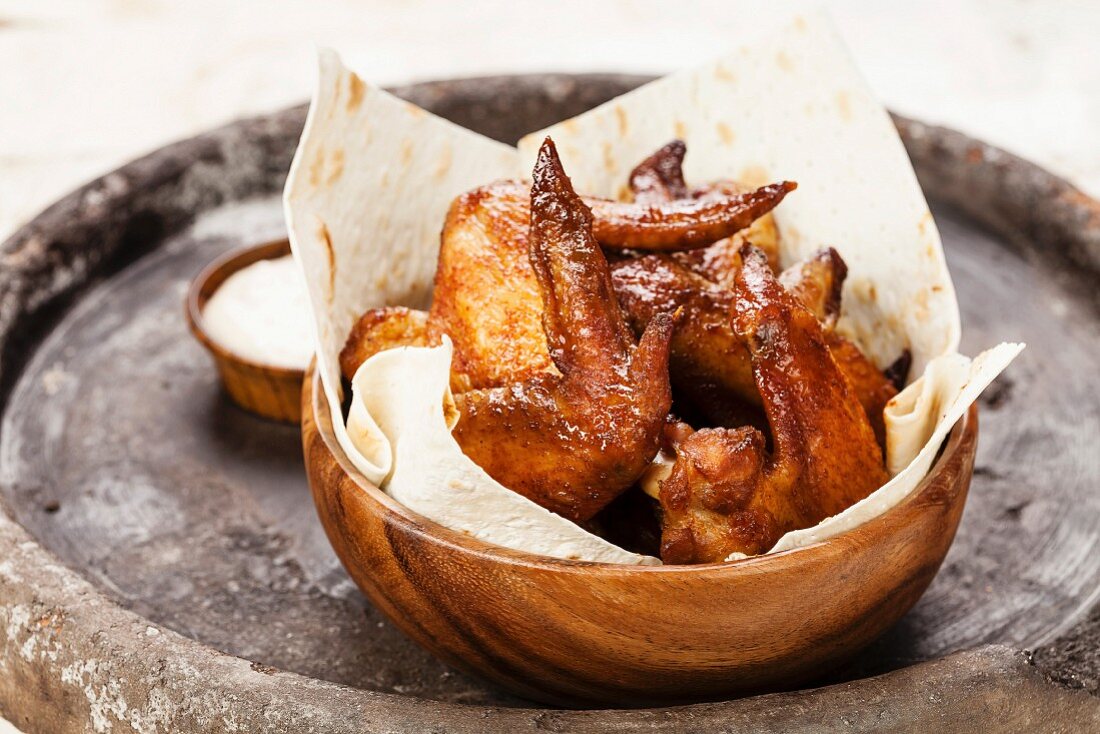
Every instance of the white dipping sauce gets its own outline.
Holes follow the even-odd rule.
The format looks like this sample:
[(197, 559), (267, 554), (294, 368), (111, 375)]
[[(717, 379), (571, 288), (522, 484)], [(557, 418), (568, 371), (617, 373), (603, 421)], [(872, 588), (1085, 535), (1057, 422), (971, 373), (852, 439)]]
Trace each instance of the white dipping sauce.
[(310, 321), (310, 312), (300, 272), (290, 255), (276, 259), (261, 260), (238, 271), (225, 280), (208, 300), (202, 312), (203, 326), (208, 335), (222, 347), (247, 360), (270, 366), (306, 369), (313, 353), (313, 336)]

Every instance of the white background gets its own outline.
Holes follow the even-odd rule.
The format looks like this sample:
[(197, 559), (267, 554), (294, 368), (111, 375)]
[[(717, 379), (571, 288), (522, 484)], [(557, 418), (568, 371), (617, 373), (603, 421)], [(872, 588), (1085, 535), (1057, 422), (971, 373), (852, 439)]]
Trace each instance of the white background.
[[(0, 239), (69, 189), (159, 145), (246, 114), (272, 110), (307, 99), (314, 75), (313, 44), (334, 46), (372, 82), (386, 83), (490, 73), (537, 71), (665, 71), (691, 65), (724, 52), (733, 36), (759, 25), (761, 8), (806, 5), (735, 0), (570, 0), (536, 3), (513, 0), (455, 0), (451, 2), (367, 0), (0, 0)], [(881, 0), (841, 0), (823, 3), (832, 13), (861, 68), (882, 99), (896, 111), (956, 127), (1041, 162), (1100, 197), (1100, 2), (1060, 0), (889, 2)], [(0, 719), (0, 734), (10, 731)]]
[[(755, 26), (763, 6), (806, 5), (735, 0), (562, 0), (532, 4), (518, 0), (467, 0), (448, 2), (371, 0), (0, 0), (0, 238), (71, 188), (153, 147), (245, 114), (275, 109), (308, 98), (313, 72), (313, 43), (334, 46), (373, 82), (384, 83), (499, 72), (616, 70), (658, 72), (687, 66), (722, 53), (734, 35)], [(878, 0), (826, 2), (862, 69), (883, 100), (897, 111), (954, 126), (1044, 163), (1100, 196), (1100, 50), (1100, 2), (1057, 0), (961, 0), (895, 3)]]

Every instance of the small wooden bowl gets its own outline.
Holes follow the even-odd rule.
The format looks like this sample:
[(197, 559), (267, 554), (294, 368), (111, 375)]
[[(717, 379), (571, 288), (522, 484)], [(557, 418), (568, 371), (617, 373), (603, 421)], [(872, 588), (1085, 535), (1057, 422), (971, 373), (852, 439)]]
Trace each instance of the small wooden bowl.
[(845, 661), (895, 623), (920, 597), (936, 573), (954, 537), (972, 475), (978, 432), (976, 405), (954, 428), (930, 473), (909, 498), (881, 516), (849, 532), (811, 546), (726, 564), (645, 567), (566, 561), (504, 549), (449, 530), (403, 507), (356, 472), (335, 440), (329, 409), (314, 371), (303, 385), (303, 441), (309, 480), (321, 521), (338, 556), (362, 591), (408, 635), (452, 665), (479, 674), (524, 697), (564, 706), (653, 706), (713, 699), (790, 687), (812, 679)]
[(212, 355), (224, 386), (233, 402), (242, 408), (263, 417), (285, 422), (298, 423), (301, 418), (301, 395), (304, 370), (262, 364), (252, 361), (234, 353), (210, 337), (203, 324), (203, 310), (208, 300), (228, 277), (259, 260), (274, 259), (290, 254), (289, 240), (283, 239), (227, 253), (211, 263), (191, 282), (185, 302), (185, 310), (190, 330), (195, 337)]

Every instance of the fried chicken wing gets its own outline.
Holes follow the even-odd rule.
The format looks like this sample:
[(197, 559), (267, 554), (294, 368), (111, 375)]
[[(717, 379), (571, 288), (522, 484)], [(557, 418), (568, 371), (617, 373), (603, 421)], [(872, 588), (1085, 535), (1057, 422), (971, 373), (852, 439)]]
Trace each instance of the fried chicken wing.
[(750, 359), (742, 341), (733, 333), (729, 319), (733, 303), (733, 293), (708, 281), (666, 256), (650, 255), (639, 258), (616, 262), (611, 265), (613, 283), (621, 308), (635, 333), (641, 333), (656, 314), (682, 309), (683, 316), (673, 335), (670, 356), (670, 378), (678, 396), (687, 400), (702, 411), (708, 422), (717, 422), (713, 407), (724, 411), (725, 396), (731, 396), (737, 401), (759, 406), (760, 402), (753, 379)]
[(655, 251), (678, 251), (706, 246), (746, 228), (759, 218), (773, 209), (797, 186), (793, 181), (773, 183), (745, 193), (732, 193), (720, 187), (697, 197), (657, 203), (627, 203), (602, 199), (585, 198), (594, 218), (593, 233), (600, 244), (607, 248)]
[[(555, 369), (547, 347), (541, 321), (543, 309), (537, 282), (528, 257), (529, 191), (517, 182), (505, 181), (480, 187), (458, 197), (450, 208), (444, 225), (428, 325), (429, 336), (435, 341), (446, 332), (454, 342), (454, 369), (471, 388), (497, 387)], [(704, 231), (720, 236), (713, 228), (740, 227), (781, 200), (786, 191), (779, 184), (778, 193), (752, 192), (742, 199), (740, 189), (719, 186), (698, 201), (640, 207), (635, 204), (601, 201), (592, 204), (612, 219), (601, 220), (595, 210), (593, 231), (616, 231), (618, 240), (639, 247), (654, 240), (673, 245), (682, 234), (692, 243)], [(701, 207), (693, 213), (690, 206)]]
[(818, 252), (814, 257), (793, 266), (780, 274), (779, 280), (801, 303), (811, 310), (823, 325), (830, 352), (840, 370), (848, 380), (869, 419), (880, 446), (885, 447), (885, 425), (883, 412), (887, 404), (899, 391), (893, 380), (876, 366), (854, 343), (837, 333), (834, 328), (839, 317), (842, 287), (848, 268), (835, 249), (828, 248)]
[(668, 314), (656, 314), (636, 344), (615, 300), (608, 264), (592, 234), (593, 216), (573, 190), (549, 138), (538, 154), (531, 197), (530, 260), (543, 303), (542, 322), (549, 353), (557, 372), (543, 372), (521, 382), (490, 389), (468, 391), (455, 397), (460, 417), (453, 434), (465, 453), (497, 481), (553, 511), (579, 523), (587, 520), (636, 481), (657, 452), (659, 436), (671, 404), (667, 365), (673, 318)]
[(471, 388), (489, 388), (520, 381), (539, 373), (554, 370), (542, 326), (543, 302), (528, 253), (528, 232), (530, 225), (530, 191), (517, 182), (505, 181), (480, 187), (457, 197), (447, 215), (443, 230), (427, 330), (433, 339), (449, 334), (454, 346), (452, 371), (463, 374)]
[(359, 367), (373, 355), (384, 350), (401, 346), (427, 346), (433, 343), (427, 331), (427, 314), (421, 311), (398, 306), (371, 309), (364, 313), (354, 326), (339, 356), (341, 371), (345, 379), (351, 381)]
[[(674, 387), (698, 405), (721, 407), (713, 400), (724, 394), (754, 405), (762, 403), (753, 376), (749, 354), (742, 340), (735, 334), (729, 319), (734, 299), (733, 291), (706, 280), (667, 255), (650, 255), (612, 263), (612, 277), (619, 303), (636, 333), (640, 333), (655, 314), (683, 308), (684, 316), (674, 335), (671, 349), (670, 372)], [(841, 288), (846, 269), (838, 254), (830, 248), (795, 266), (781, 276), (806, 307), (831, 328), (839, 311)]]
[(843, 510), (881, 486), (888, 479), (881, 452), (869, 422), (850, 385), (832, 357), (818, 318), (777, 281), (763, 254), (747, 246), (741, 250), (743, 264), (737, 276), (732, 320), (736, 334), (744, 341), (751, 358), (754, 377), (768, 420), (773, 449), (769, 453), (764, 435), (754, 428), (708, 428), (692, 433), (676, 445), (676, 459), (670, 475), (661, 483), (662, 531), (662, 559), (668, 563), (719, 562), (735, 552), (755, 554), (767, 551), (783, 533), (812, 525)]
[[(650, 204), (685, 199), (695, 199), (723, 195), (732, 196), (749, 192), (748, 188), (732, 181), (719, 181), (691, 190), (686, 185), (682, 169), (687, 147), (682, 140), (674, 140), (659, 149), (636, 167), (628, 179), (636, 203)], [(718, 284), (731, 289), (735, 272), (740, 262), (738, 253), (744, 242), (749, 242), (766, 253), (774, 271), (778, 266), (778, 231), (772, 214), (768, 211), (747, 227), (732, 235), (707, 246), (678, 252), (673, 257), (695, 272)]]
[[(556, 372), (542, 326), (542, 300), (528, 256), (517, 245), (526, 246), (529, 194), (507, 182), (480, 188), (459, 197), (449, 212), (437, 275), (435, 296), (429, 316), (397, 307), (373, 310), (360, 318), (341, 356), (341, 367), (347, 379), (370, 354), (395, 346), (437, 344), (442, 333), (449, 333), (455, 348), (451, 387), (455, 392), (510, 384), (543, 372)], [(684, 317), (673, 337), (670, 370), (676, 393), (695, 407), (708, 424), (725, 426), (759, 422), (759, 396), (753, 380), (748, 353), (729, 325), (732, 292), (706, 280), (666, 254), (618, 261), (611, 266), (616, 295), (635, 334), (639, 337), (655, 314), (683, 309)], [(830, 331), (839, 309), (839, 295), (846, 268), (835, 251), (827, 250), (781, 274), (781, 280), (825, 323), (834, 357), (853, 385), (881, 443), (884, 439), (883, 409), (897, 389), (851, 342)]]
[[(771, 267), (777, 273), (779, 269), (779, 233), (773, 214), (768, 213), (756, 220), (748, 227), (731, 236), (705, 247), (671, 253), (673, 258), (693, 271), (711, 281), (728, 289), (732, 289), (735, 276), (740, 266), (740, 248), (748, 242), (765, 252)], [(745, 190), (732, 182), (726, 182), (721, 185), (735, 191)]]

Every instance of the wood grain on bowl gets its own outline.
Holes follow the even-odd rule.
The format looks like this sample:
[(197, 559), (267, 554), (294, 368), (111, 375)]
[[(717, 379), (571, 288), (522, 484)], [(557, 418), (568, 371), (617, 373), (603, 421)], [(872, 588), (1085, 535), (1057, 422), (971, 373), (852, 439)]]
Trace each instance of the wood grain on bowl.
[(211, 263), (192, 282), (185, 301), (185, 310), (191, 334), (211, 353), (228, 396), (241, 408), (264, 417), (284, 422), (297, 423), (301, 415), (300, 395), (303, 376), (302, 370), (258, 363), (236, 354), (210, 337), (203, 325), (203, 309), (211, 296), (231, 275), (256, 262), (290, 255), (289, 240), (283, 239), (228, 253)]
[(303, 385), (303, 439), (308, 475), (318, 513), (336, 553), (362, 591), (413, 639), (457, 667), (476, 672), (522, 696), (560, 705), (648, 706), (696, 701), (795, 686), (824, 673), (856, 653), (894, 623), (917, 601), (936, 573), (954, 537), (969, 486), (977, 442), (977, 407), (954, 428), (933, 470), (908, 499), (885, 514), (852, 531), (813, 546), (728, 564), (647, 567), (571, 562), (507, 550), (449, 530), (407, 510), (356, 472), (338, 447), (316, 374), (310, 371)]

